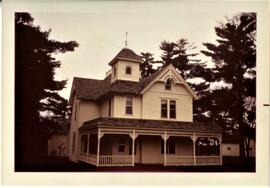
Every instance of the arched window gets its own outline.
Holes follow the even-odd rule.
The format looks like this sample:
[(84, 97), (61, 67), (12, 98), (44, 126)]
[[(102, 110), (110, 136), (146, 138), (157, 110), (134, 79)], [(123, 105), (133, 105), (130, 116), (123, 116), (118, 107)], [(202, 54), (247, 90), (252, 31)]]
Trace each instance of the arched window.
[(125, 69), (125, 74), (130, 75), (132, 74), (132, 68), (129, 66), (128, 65)]
[(170, 78), (168, 78), (165, 82), (165, 90), (171, 90), (173, 80)]

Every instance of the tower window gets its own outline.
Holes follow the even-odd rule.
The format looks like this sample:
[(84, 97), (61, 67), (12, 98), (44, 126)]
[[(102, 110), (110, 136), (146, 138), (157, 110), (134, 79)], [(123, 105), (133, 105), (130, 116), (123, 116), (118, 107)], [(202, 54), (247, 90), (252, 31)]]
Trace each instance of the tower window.
[(132, 73), (132, 68), (129, 66), (128, 65), (125, 69), (125, 74), (127, 75), (131, 75)]
[(172, 79), (170, 78), (168, 78), (165, 83), (165, 90), (171, 90), (172, 84)]

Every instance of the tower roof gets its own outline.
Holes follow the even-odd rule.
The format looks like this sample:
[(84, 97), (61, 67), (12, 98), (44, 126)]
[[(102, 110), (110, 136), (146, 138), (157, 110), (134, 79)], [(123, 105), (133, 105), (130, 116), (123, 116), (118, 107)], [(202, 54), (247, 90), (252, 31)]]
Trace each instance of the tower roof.
[(109, 65), (113, 65), (117, 59), (127, 60), (132, 61), (139, 62), (141, 61), (141, 57), (135, 53), (135, 52), (130, 49), (126, 48), (124, 48), (112, 59), (114, 60), (110, 61)]

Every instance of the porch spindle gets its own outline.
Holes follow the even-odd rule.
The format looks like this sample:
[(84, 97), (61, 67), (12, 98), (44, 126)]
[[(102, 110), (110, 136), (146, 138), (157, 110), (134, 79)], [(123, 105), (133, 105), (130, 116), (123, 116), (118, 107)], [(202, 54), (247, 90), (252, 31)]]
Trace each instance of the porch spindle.
[(163, 137), (164, 143), (164, 166), (167, 166), (167, 157), (166, 153), (167, 153), (166, 145), (167, 137), (167, 133), (165, 132)]

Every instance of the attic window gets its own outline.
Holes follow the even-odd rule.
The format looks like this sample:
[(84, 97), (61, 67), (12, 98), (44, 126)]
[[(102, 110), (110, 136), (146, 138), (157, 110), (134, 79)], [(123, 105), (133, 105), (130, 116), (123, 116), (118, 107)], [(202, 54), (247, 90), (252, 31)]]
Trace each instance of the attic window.
[(125, 74), (127, 75), (131, 75), (132, 73), (132, 68), (129, 66), (128, 65), (125, 69)]
[(171, 90), (172, 85), (172, 81), (173, 82), (171, 78), (168, 78), (165, 83), (165, 90)]

